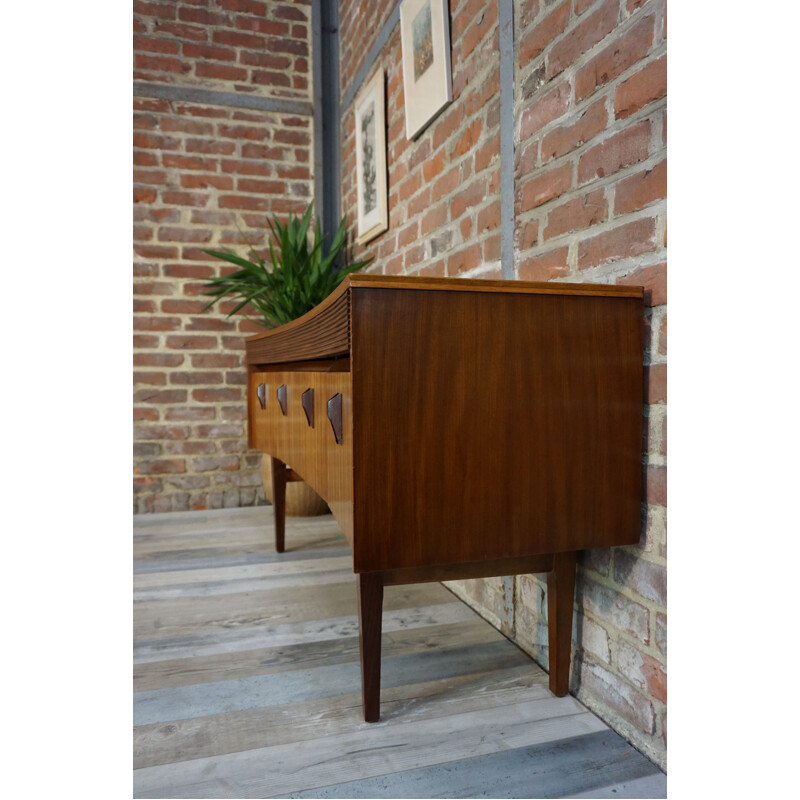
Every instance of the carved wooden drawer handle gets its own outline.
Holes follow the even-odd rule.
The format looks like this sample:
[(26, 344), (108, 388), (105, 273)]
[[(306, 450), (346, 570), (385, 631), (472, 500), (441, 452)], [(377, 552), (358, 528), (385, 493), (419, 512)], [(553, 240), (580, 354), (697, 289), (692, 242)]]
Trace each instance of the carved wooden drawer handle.
[(341, 393), (337, 393), (327, 401), (327, 414), (331, 424), (337, 445), (342, 443), (342, 397)]
[(277, 390), (277, 398), (283, 414), (285, 417), (287, 414), (287, 387), (284, 383), (283, 385), (279, 386)]
[(267, 391), (267, 384), (262, 383), (257, 386), (257, 396), (259, 400), (261, 408), (265, 409), (266, 405)]
[(302, 406), (304, 410), (309, 426), (313, 428), (314, 426), (314, 388), (310, 388), (303, 392), (301, 398)]

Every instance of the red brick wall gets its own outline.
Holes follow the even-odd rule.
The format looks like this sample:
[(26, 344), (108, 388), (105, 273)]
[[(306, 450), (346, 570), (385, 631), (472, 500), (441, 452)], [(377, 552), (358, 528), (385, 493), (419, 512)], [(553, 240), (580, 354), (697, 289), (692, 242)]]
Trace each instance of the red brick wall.
[[(386, 274), (459, 275), (472, 271), (499, 277), (500, 237), (499, 226), (499, 75), (497, 14), (495, 5), (472, 1), (451, 4), (451, 59), (459, 67), (453, 71), (453, 102), (416, 141), (406, 140), (400, 30), (397, 24), (382, 52), (378, 63), (386, 72), (386, 99), (389, 231), (356, 251), (377, 258), (368, 271)], [(354, 110), (343, 108), (342, 135), (342, 202), (355, 240), (356, 236), (356, 171)], [(372, 25), (346, 26), (347, 19), (360, 19), (354, 8), (373, 4), (351, 2), (340, 3), (340, 50), (342, 64), (348, 60), (346, 54), (368, 52), (378, 29)], [(347, 90), (346, 75), (355, 75), (355, 70), (341, 70), (341, 97)], [(387, 3), (384, 17), (388, 18), (393, 3)]]
[[(218, 310), (203, 312), (202, 279), (219, 273), (221, 263), (201, 253), (203, 248), (243, 244), (237, 224), (253, 244), (264, 243), (267, 214), (302, 210), (313, 194), (312, 157), (310, 2), (258, 2), (254, 0), (180, 0), (176, 2), (134, 1), (134, 82), (172, 89), (169, 99), (134, 94), (133, 134), (134, 206), (134, 511), (139, 512), (249, 505), (265, 502), (259, 471), (260, 455), (246, 450), (243, 336), (259, 329), (239, 316), (229, 319)], [(303, 114), (241, 108), (227, 102), (176, 99), (176, 90), (201, 89), (236, 96), (303, 101), (308, 108)]]
[[(666, 0), (532, 0), (514, 3), (514, 276), (520, 279), (637, 284), (646, 288), (645, 398), (642, 460), (646, 483), (640, 545), (585, 552), (580, 559), (576, 593), (575, 658), (571, 691), (662, 767), (666, 765), (666, 137)], [(499, 0), (450, 0), (453, 102), (413, 143), (405, 138), (399, 25), (395, 27), (366, 80), (380, 67), (386, 71), (389, 230), (355, 252), (376, 256), (369, 272), (500, 278)], [(504, 611), (503, 595), (509, 585), (498, 579), (452, 583), (453, 590), (547, 666), (545, 583), (537, 576), (518, 576), (512, 582), (514, 614)], [(341, 0), (340, 5), (341, 94), (344, 98), (394, 3), (376, 4), (360, 0)], [(356, 225), (354, 123), (352, 106), (342, 109), (342, 197), (354, 240)]]

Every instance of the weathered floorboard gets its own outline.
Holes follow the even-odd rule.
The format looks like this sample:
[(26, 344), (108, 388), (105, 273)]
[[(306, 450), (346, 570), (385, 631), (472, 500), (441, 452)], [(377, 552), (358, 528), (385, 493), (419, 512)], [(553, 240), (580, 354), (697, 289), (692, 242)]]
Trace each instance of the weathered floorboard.
[(381, 722), (365, 724), (361, 712), (356, 589), (347, 543), (330, 517), (287, 521), (285, 554), (274, 554), (270, 508), (137, 516), (134, 523), (134, 797), (666, 797), (666, 776), (572, 697), (554, 698), (547, 686), (547, 674), (440, 584), (387, 587), (383, 612)]

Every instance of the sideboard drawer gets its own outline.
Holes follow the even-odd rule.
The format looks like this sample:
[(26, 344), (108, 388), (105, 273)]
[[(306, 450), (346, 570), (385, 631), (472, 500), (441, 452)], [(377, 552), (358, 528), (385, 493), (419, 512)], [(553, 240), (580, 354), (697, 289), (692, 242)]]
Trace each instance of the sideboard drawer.
[(352, 543), (352, 408), (351, 377), (349, 372), (325, 372), (281, 370), (256, 371), (250, 373), (251, 441), (252, 446), (286, 463), (324, 498), (348, 538)]

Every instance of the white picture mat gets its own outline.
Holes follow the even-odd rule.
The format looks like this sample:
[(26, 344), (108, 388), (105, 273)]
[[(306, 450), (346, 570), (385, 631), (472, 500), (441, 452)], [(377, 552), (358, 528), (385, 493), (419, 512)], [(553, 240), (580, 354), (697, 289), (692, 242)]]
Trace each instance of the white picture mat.
[[(361, 91), (355, 101), (357, 203), (358, 213), (358, 243), (362, 244), (388, 228), (386, 174), (385, 110), (384, 105), (384, 74), (381, 69)], [(376, 172), (375, 179), (376, 203), (369, 213), (365, 213), (364, 183), (364, 137), (362, 127), (362, 119), (371, 107), (375, 108), (375, 117), (371, 139), (372, 150)]]
[[(406, 126), (407, 139), (414, 138), (440, 110), (452, 100), (452, 81), (450, 56), (449, 20), (447, 0), (403, 0), (400, 7), (400, 17)], [(433, 62), (415, 82), (412, 24), (424, 6), (430, 4)]]

